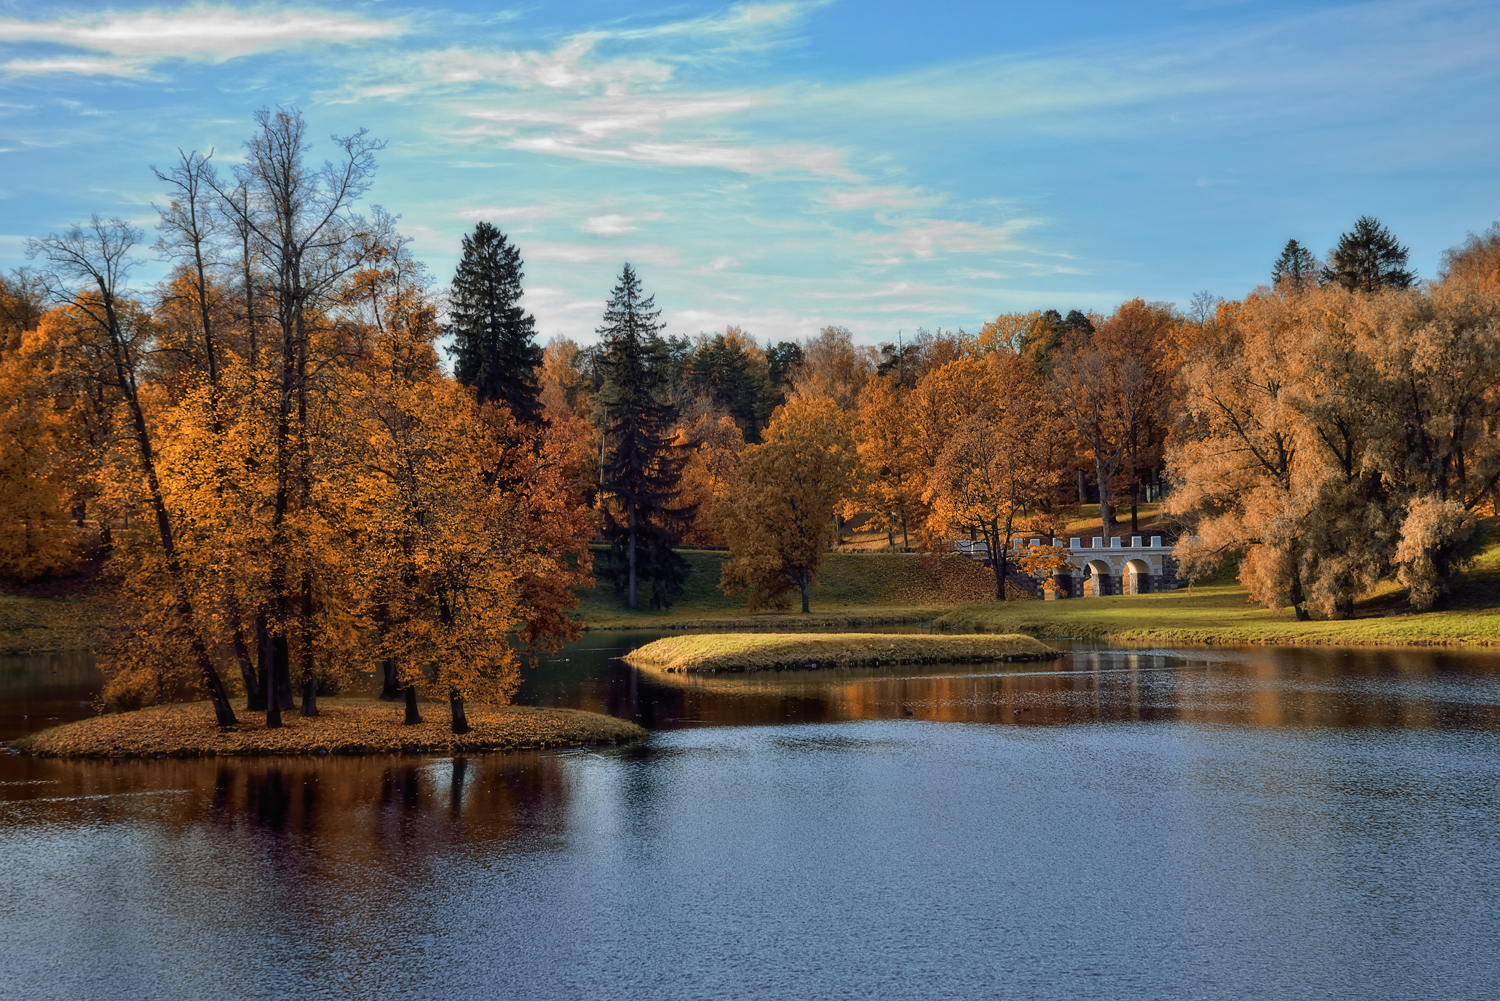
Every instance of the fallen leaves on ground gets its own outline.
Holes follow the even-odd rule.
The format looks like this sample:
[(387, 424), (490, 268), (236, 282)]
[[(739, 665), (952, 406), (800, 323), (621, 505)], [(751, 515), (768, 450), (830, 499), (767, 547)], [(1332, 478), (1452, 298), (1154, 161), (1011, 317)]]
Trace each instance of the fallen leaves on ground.
[(237, 726), (219, 728), (209, 702), (174, 704), (103, 716), (44, 730), (16, 741), (12, 747), (38, 756), (112, 758), (341, 754), (416, 753), (552, 748), (630, 742), (646, 735), (646, 731), (630, 721), (585, 711), (512, 706), (468, 708), (471, 733), (454, 736), (446, 705), (422, 705), (423, 723), (403, 726), (404, 705), (367, 700), (321, 699), (317, 717), (304, 717), (294, 710), (285, 712), (281, 729), (266, 729), (264, 713), (240, 712)]

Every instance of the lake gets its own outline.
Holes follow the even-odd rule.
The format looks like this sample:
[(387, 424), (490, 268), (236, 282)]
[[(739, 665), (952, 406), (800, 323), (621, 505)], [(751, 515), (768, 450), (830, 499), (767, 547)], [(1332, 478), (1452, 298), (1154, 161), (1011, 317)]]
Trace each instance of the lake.
[[(0, 998), (27, 998), (1165, 998), (1493, 998), (1500, 967), (1500, 655), (1415, 651), (1070, 649), (1061, 662), (662, 679), (638, 673), (615, 658), (657, 634), (592, 633), (529, 676), (518, 702), (590, 709), (635, 719), (655, 732), (636, 748), (444, 758), (60, 762), (0, 754)], [(0, 739), (87, 713), (96, 675), (85, 657), (0, 658)]]

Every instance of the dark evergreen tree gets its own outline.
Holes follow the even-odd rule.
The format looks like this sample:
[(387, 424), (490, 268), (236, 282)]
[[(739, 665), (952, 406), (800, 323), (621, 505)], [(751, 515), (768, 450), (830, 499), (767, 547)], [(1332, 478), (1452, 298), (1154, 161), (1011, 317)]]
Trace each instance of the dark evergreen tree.
[(682, 377), (686, 390), (706, 398), (733, 418), (748, 442), (756, 443), (779, 399), (770, 382), (767, 364), (756, 355), (752, 355), (739, 340), (720, 334), (699, 344), (682, 369)]
[(1065, 333), (1080, 332), (1091, 336), (1095, 330), (1094, 325), (1087, 315), (1075, 308), (1069, 312), (1062, 322), (1062, 327)]
[(803, 350), (797, 342), (780, 342), (767, 350), (768, 375), (773, 389), (776, 407), (785, 402), (785, 392), (788, 386), (792, 372), (803, 360)]
[(643, 296), (638, 276), (627, 263), (607, 305), (599, 331), (602, 341), (598, 364), (603, 381), (594, 403), (594, 415), (602, 434), (600, 488), (605, 497), (604, 533), (612, 548), (600, 574), (613, 580), (617, 592), (626, 594), (629, 608), (638, 608), (638, 585), (649, 581), (652, 607), (666, 607), (688, 577), (689, 566), (673, 549), (695, 513), (695, 506), (673, 507), (687, 453), (672, 446), (678, 414), (670, 396), (674, 358), (672, 346), (662, 339), (653, 297)]
[(535, 343), (534, 318), (520, 307), (523, 273), (520, 252), (495, 226), (480, 221), (472, 234), (462, 239), (463, 255), (453, 281), (448, 329), (456, 343), (448, 352), (455, 358), (455, 377), (461, 384), (475, 388), (479, 401), (505, 404), (519, 423), (534, 424), (542, 420), (537, 373), (544, 353)]
[(1273, 265), (1272, 276), (1272, 285), (1277, 288), (1287, 287), (1298, 289), (1307, 287), (1318, 279), (1318, 263), (1316, 257), (1295, 239), (1289, 239), (1281, 254)]
[(1336, 283), (1351, 291), (1371, 293), (1384, 288), (1406, 289), (1416, 282), (1416, 272), (1407, 269), (1408, 249), (1400, 245), (1392, 233), (1372, 216), (1362, 216), (1351, 231), (1342, 235), (1337, 246), (1329, 253), (1329, 263), (1322, 271), (1321, 277), (1325, 282)]

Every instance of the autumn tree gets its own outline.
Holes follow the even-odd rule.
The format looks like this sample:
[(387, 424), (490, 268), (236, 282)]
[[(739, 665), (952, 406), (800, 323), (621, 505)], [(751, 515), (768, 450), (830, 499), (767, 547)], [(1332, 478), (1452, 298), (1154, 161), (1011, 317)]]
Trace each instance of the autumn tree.
[(480, 403), (497, 402), (507, 406), (522, 424), (534, 424), (542, 417), (537, 371), (543, 360), (543, 350), (535, 344), (534, 318), (521, 307), (523, 270), (519, 249), (503, 233), (487, 222), (478, 222), (473, 233), (462, 238), (462, 256), (453, 281), (449, 308), (451, 320), (449, 329), (456, 343), (449, 350), (455, 361), (455, 376), (461, 384), (474, 388)]
[(671, 360), (662, 341), (654, 297), (644, 295), (636, 272), (626, 263), (598, 328), (603, 350), (600, 360), (603, 382), (594, 400), (594, 416), (603, 438), (599, 486), (608, 503), (604, 510), (604, 533), (612, 547), (606, 571), (633, 610), (638, 607), (638, 586), (643, 581), (650, 584), (652, 607), (665, 607), (681, 588), (689, 567), (673, 549), (694, 512), (676, 503), (682, 468), (688, 457), (674, 447), (677, 412), (669, 397)]
[(343, 348), (320, 323), (320, 314), (336, 305), (348, 278), (364, 263), (356, 250), (372, 241), (356, 239), (364, 226), (351, 210), (371, 182), (380, 145), (363, 130), (335, 140), (340, 158), (315, 169), (308, 163), (309, 143), (304, 119), (298, 110), (259, 110), (255, 116), (257, 130), (245, 144), (245, 159), (234, 169), (238, 187), (232, 190), (213, 178), (221, 209), (251, 236), (258, 250), (270, 319), (276, 330), (276, 343), (267, 354), (276, 390), (270, 445), (274, 479), (271, 487), (268, 592), (269, 635), (262, 683), (268, 695), (267, 726), (280, 726), (279, 685), (290, 676), (292, 633), (301, 637), (302, 677), (313, 677), (315, 634), (311, 628), (313, 608), (313, 568), (296, 560), (298, 523), (312, 501), (314, 440), (308, 431), (315, 373), (325, 358)]
[(828, 325), (802, 345), (800, 360), (790, 374), (794, 397), (805, 400), (830, 399), (840, 408), (847, 411), (853, 406), (859, 391), (873, 374), (875, 366), (871, 351), (854, 344), (852, 334), (847, 328)]
[(183, 636), (210, 698), (220, 725), (233, 725), (236, 720), (224, 684), (214, 664), (196, 612), (192, 585), (177, 548), (179, 513), (169, 509), (157, 469), (156, 446), (142, 401), (139, 362), (147, 333), (125, 295), (125, 284), (136, 261), (131, 254), (143, 235), (120, 219), (105, 221), (95, 216), (87, 226), (75, 226), (59, 235), (28, 242), (28, 254), (46, 261), (48, 286), (55, 301), (74, 312), (108, 354), (110, 390), (118, 393), (124, 406), (137, 467), (153, 519), (160, 561), (171, 602), (173, 631)]
[(845, 415), (832, 399), (793, 400), (777, 410), (766, 430), (763, 444), (747, 447), (741, 457), (738, 485), (721, 505), (724, 533), (730, 543), (730, 555), (723, 568), (720, 585), (727, 595), (747, 594), (750, 609), (786, 606), (788, 593), (800, 592), (802, 613), (809, 612), (809, 593), (833, 536), (832, 516), (836, 505), (845, 497), (856, 458)]
[(887, 532), (889, 545), (894, 549), (894, 533), (900, 530), (903, 550), (910, 548), (909, 524), (915, 521), (923, 510), (921, 497), (925, 484), (924, 471), (919, 465), (907, 403), (908, 394), (902, 387), (899, 374), (894, 378), (889, 375), (869, 381), (860, 394), (858, 408), (853, 416), (851, 431), (859, 462), (854, 478), (854, 500), (860, 507), (873, 513), (875, 526)]

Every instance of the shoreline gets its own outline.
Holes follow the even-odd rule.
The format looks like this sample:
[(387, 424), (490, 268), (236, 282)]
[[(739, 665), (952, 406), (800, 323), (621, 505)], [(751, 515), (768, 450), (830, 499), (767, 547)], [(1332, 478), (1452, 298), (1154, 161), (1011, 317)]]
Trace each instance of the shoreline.
[(630, 721), (586, 711), (519, 706), (469, 707), (470, 733), (454, 736), (445, 703), (422, 703), (424, 722), (409, 726), (403, 724), (404, 705), (370, 699), (321, 698), (317, 717), (304, 717), (295, 711), (284, 712), (282, 729), (266, 730), (263, 714), (237, 710), (237, 726), (218, 728), (208, 701), (169, 704), (71, 722), (25, 735), (9, 743), (10, 751), (40, 757), (74, 759), (122, 759), (414, 754), (550, 749), (627, 744), (646, 737), (650, 732)]

